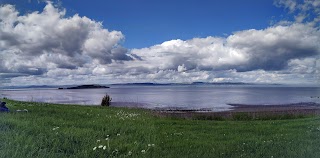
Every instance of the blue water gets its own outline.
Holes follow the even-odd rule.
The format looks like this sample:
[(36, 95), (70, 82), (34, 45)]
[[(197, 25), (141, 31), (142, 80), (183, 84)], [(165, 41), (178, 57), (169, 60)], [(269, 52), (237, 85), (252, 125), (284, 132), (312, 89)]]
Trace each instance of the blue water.
[(311, 102), (320, 103), (320, 87), (296, 87), (274, 86), (259, 86), (237, 85), (230, 86), (226, 85), (186, 85), (182, 86), (112, 86), (108, 89), (73, 89), (68, 90), (48, 89), (24, 89), (0, 90), (0, 98), (6, 97), (12, 99), (24, 101), (30, 101), (56, 103), (69, 104), (94, 105), (99, 105), (103, 96), (107, 93), (112, 97), (112, 106), (132, 106), (153, 109), (157, 108), (172, 109), (187, 109), (221, 111), (227, 110), (231, 108), (230, 104), (257, 104), (261, 105), (278, 104), (285, 104), (307, 102)]

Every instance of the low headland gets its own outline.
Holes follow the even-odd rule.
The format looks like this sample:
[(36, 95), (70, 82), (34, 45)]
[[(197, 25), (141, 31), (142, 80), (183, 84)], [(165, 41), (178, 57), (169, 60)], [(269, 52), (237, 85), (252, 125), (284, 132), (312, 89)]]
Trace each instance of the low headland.
[(107, 86), (97, 85), (80, 85), (79, 86), (69, 87), (64, 88), (62, 87), (57, 88), (59, 89), (91, 89), (106, 88), (111, 88)]
[[(94, 106), (65, 105), (42, 103), (13, 101), (4, 99), (11, 112), (7, 113), (0, 113), (0, 157), (140, 157), (237, 157), (292, 157), (311, 158), (320, 156), (320, 128), (319, 124), (320, 116), (315, 113), (309, 113), (305, 115), (280, 115), (269, 117), (254, 118), (249, 115), (243, 113), (248, 105), (236, 105), (239, 113), (228, 118), (216, 117), (190, 117), (186, 118), (180, 117), (167, 117), (156, 115), (154, 111), (144, 109)], [(310, 107), (319, 105), (307, 105)], [(266, 106), (266, 111), (270, 110)]]

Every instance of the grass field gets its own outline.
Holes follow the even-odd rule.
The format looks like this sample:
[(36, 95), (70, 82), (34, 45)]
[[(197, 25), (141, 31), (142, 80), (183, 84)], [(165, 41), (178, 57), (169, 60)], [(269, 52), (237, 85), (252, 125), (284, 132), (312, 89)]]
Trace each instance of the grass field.
[[(294, 119), (274, 120), (215, 121), (209, 120), (191, 120), (160, 118), (152, 115), (150, 111), (138, 109), (132, 109), (108, 107), (95, 107), (72, 105), (60, 105), (41, 103), (22, 102), (6, 100), (7, 104), (11, 111), (10, 113), (0, 113), (0, 157), (6, 158), (13, 157), (44, 157), (48, 158), (59, 157), (153, 157), (206, 157), (275, 157), (299, 157), (303, 158), (320, 157), (320, 116)], [(26, 108), (29, 112), (15, 112)]]

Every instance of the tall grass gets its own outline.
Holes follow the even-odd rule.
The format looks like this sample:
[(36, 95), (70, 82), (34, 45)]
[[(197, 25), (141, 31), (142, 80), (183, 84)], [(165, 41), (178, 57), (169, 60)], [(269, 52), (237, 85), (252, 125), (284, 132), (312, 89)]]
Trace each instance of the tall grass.
[[(182, 120), (154, 117), (148, 110), (105, 107), (97, 107), (70, 105), (60, 105), (40, 103), (20, 102), (7, 100), (8, 106), (12, 111), (9, 113), (0, 113), (0, 157), (114, 157), (238, 157), (319, 157), (320, 153), (320, 117), (315, 117), (284, 120), (219, 121), (203, 120)], [(19, 109), (27, 109), (29, 112), (13, 112)]]

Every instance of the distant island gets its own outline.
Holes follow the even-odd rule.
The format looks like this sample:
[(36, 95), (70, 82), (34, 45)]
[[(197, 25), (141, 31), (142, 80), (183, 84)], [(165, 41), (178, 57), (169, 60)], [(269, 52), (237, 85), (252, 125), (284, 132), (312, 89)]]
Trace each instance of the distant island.
[(60, 87), (57, 89), (90, 89), (105, 88), (110, 88), (110, 87), (98, 85), (79, 85), (81, 86), (70, 87), (64, 88)]

